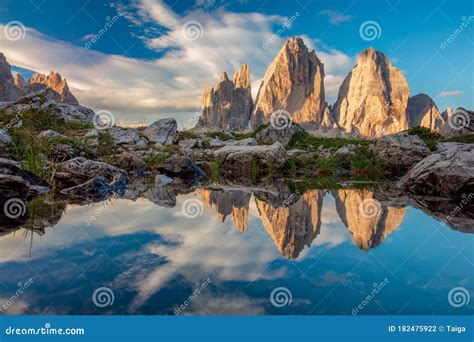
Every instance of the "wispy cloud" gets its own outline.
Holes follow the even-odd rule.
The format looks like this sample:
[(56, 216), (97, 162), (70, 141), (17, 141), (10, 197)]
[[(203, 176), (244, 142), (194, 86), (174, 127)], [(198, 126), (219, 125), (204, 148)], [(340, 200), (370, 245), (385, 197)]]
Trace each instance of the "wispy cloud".
[(465, 92), (464, 91), (454, 90), (450, 91), (444, 91), (437, 95), (440, 97), (448, 97), (461, 95)]
[(91, 33), (84, 35), (80, 40), (84, 42), (85, 41), (87, 41), (93, 39), (95, 36), (95, 34)]
[(334, 10), (323, 10), (319, 12), (319, 15), (323, 15), (327, 16), (330, 23), (337, 26), (345, 22), (349, 22), (352, 20), (352, 16), (347, 14), (344, 14)]

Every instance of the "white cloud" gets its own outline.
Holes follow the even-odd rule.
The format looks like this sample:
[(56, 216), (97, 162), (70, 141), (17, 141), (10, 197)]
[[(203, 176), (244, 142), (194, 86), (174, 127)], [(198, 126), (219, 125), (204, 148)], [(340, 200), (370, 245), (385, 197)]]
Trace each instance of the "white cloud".
[[(253, 95), (259, 90), (255, 80), (261, 79), (286, 37), (279, 37), (265, 49), (261, 46), (274, 34), (273, 29), (282, 25), (285, 17), (255, 13), (236, 13), (220, 9), (204, 12), (198, 8), (193, 8), (183, 16), (177, 14), (159, 0), (140, 0), (132, 8), (115, 5), (120, 15), (130, 21), (133, 30), (144, 31), (143, 35), (137, 34), (149, 48), (161, 52), (160, 58), (152, 60), (143, 60), (98, 52), (53, 39), (29, 27), (24, 39), (12, 43), (0, 35), (1, 50), (12, 65), (44, 73), (54, 70), (62, 74), (67, 79), (71, 89), (81, 103), (94, 109), (107, 109), (116, 114), (118, 121), (151, 121), (157, 118), (174, 116), (182, 124), (200, 107), (202, 91), (215, 83), (224, 69), (231, 76), (241, 63), (250, 64), (254, 89)], [(352, 59), (340, 51), (325, 49), (316, 52), (324, 63), (328, 83), (328, 97), (334, 96), (336, 84), (347, 73), (346, 66), (352, 67)], [(188, 21), (198, 21), (203, 27), (202, 39), (190, 40), (183, 32), (182, 27)], [(292, 34), (290, 29), (287, 34)]]
[(448, 97), (461, 95), (465, 92), (464, 91), (454, 90), (450, 91), (444, 91), (437, 95), (440, 97)]
[(350, 22), (352, 20), (352, 16), (350, 15), (344, 14), (334, 10), (323, 10), (318, 13), (321, 15), (326, 15), (328, 18), (330, 23), (334, 25), (338, 26), (342, 23), (346, 22)]
[(85, 41), (91, 40), (91, 39), (95, 38), (95, 34), (91, 33), (84, 35), (80, 40), (84, 42)]

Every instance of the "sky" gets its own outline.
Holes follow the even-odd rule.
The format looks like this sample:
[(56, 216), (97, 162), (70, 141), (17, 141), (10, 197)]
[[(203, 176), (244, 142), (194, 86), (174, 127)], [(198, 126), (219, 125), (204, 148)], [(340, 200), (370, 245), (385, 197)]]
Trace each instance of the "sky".
[(242, 62), (250, 65), (254, 97), (267, 68), (288, 37), (299, 35), (324, 63), (326, 96), (329, 104), (334, 104), (340, 84), (355, 64), (359, 53), (370, 46), (385, 53), (392, 63), (404, 73), (410, 87), (410, 96), (424, 92), (432, 97), (441, 111), (448, 107), (474, 108), (474, 2), (467, 0), (434, 0), (430, 1), (388, 0), (375, 1), (361, 0), (338, 1), (314, 0), (227, 0), (125, 0), (121, 1), (77, 0), (1, 0), (0, 5), (0, 52), (4, 53), (14, 72), (21, 72), (27, 80), (33, 71), (48, 74), (52, 69), (66, 78), (73, 93), (82, 104), (96, 110), (110, 110), (121, 124), (145, 124), (164, 117), (176, 117), (181, 127), (193, 125), (199, 116), (203, 90), (217, 82), (222, 71), (232, 75)]

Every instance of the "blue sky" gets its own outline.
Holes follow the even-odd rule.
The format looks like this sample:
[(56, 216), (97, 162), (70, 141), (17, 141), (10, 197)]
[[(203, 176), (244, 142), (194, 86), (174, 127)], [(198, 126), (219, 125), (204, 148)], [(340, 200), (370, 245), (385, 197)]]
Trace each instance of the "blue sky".
[[(223, 69), (232, 74), (241, 63), (250, 63), (254, 95), (265, 71), (287, 37), (300, 35), (325, 63), (327, 96), (330, 103), (334, 102), (339, 85), (355, 63), (357, 54), (370, 46), (383, 51), (406, 76), (412, 95), (422, 92), (429, 94), (435, 101), (442, 112), (447, 106), (473, 108), (474, 78), (474, 17), (473, 2), (468, 0), (432, 1), (389, 0), (385, 1), (248, 0), (223, 1), (219, 0), (155, 0), (115, 1), (3, 0), (0, 5), (0, 26), (3, 33), (0, 37), (0, 48), (15, 69), (29, 76), (25, 69), (43, 72), (58, 71), (65, 77), (81, 103), (96, 109), (107, 109), (116, 114), (119, 122), (149, 122), (159, 117), (175, 116), (182, 124), (196, 119), (203, 89), (214, 84)], [(26, 29), (18, 40), (7, 40), (4, 31), (12, 21), (19, 21)], [(375, 28), (375, 37), (362, 35), (360, 29), (364, 24)], [(197, 28), (197, 37), (187, 35), (182, 27)], [(98, 39), (91, 41), (94, 34)]]

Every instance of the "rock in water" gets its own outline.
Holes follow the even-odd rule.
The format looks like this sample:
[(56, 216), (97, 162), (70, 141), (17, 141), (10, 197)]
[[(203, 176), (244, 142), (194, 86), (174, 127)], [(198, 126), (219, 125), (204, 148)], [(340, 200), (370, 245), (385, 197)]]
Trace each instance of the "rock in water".
[(15, 84), (11, 71), (11, 67), (2, 53), (0, 53), (0, 102), (6, 102), (15, 100), (19, 97), (23, 95), (22, 91)]
[(143, 130), (143, 134), (147, 137), (149, 141), (160, 144), (164, 145), (168, 145), (177, 143), (178, 139), (177, 124), (176, 120), (171, 118), (167, 118), (156, 121)]
[(220, 81), (215, 88), (212, 87), (205, 90), (203, 97), (203, 111), (198, 123), (198, 127), (220, 129), (243, 130), (247, 128), (253, 106), (253, 102), (251, 94), (250, 70), (248, 65), (244, 64), (238, 69), (231, 82), (225, 72), (222, 73)]
[(402, 189), (414, 195), (425, 196), (453, 198), (460, 199), (474, 192), (474, 144), (446, 143), (438, 144), (439, 148), (437, 152), (430, 155), (413, 166), (406, 175), (402, 178), (398, 184)]
[(73, 105), (78, 105), (79, 103), (72, 93), (70, 91), (66, 79), (62, 79), (61, 75), (55, 72), (51, 71), (49, 75), (46, 75), (38, 73), (33, 74), (30, 80), (29, 80), (27, 88), (29, 92), (35, 92), (41, 90), (46, 90), (45, 96), (56, 101)]
[(287, 40), (277, 56), (267, 70), (258, 93), (252, 120), (253, 127), (269, 122), (271, 114), (278, 110), (285, 110), (290, 114), (294, 122), (307, 126), (319, 126), (323, 120), (324, 112), (326, 106), (324, 88), (324, 66), (313, 51), (309, 52), (302, 39), (293, 37)]
[(358, 63), (346, 77), (339, 90), (338, 98), (334, 106), (333, 113), (334, 118), (340, 127), (347, 133), (368, 137), (378, 137), (409, 129), (407, 109), (409, 94), (409, 88), (404, 76), (397, 68), (393, 67), (384, 54), (369, 47), (358, 56)]
[(414, 127), (419, 126), (428, 128), (433, 131), (439, 131), (440, 127), (444, 124), (445, 120), (439, 111), (436, 105), (432, 99), (428, 95), (424, 94), (418, 94), (414, 96), (409, 98), (408, 105), (408, 115), (409, 123), (410, 127)]

